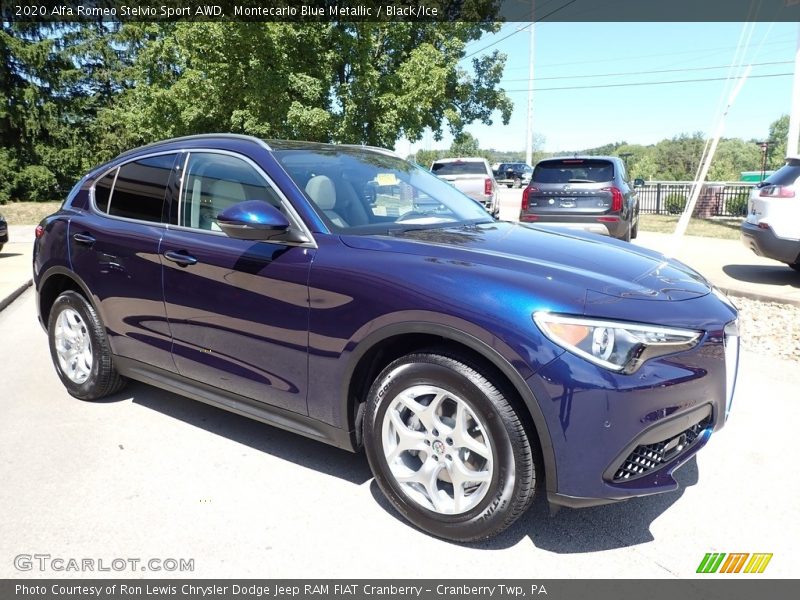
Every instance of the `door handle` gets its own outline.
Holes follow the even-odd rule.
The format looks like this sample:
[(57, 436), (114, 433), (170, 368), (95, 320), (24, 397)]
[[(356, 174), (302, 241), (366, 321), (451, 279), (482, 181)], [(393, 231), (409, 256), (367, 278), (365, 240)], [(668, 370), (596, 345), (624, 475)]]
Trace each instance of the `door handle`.
[(90, 246), (94, 244), (96, 240), (93, 236), (83, 233), (77, 233), (73, 235), (73, 240), (78, 243)]
[(183, 267), (193, 265), (198, 262), (196, 258), (182, 251), (168, 251), (164, 253), (164, 257), (170, 261), (174, 262)]

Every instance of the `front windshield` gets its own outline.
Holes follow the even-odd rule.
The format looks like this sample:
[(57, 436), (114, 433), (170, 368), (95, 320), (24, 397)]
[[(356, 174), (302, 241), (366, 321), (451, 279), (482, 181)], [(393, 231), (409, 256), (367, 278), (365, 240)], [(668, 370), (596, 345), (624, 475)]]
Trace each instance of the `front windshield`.
[(275, 157), (298, 186), (306, 195), (322, 219), (334, 233), (363, 234), (417, 228), (492, 221), (491, 217), (481, 205), (422, 168), (394, 156), (366, 148), (325, 146), (318, 148), (288, 149), (274, 151)]

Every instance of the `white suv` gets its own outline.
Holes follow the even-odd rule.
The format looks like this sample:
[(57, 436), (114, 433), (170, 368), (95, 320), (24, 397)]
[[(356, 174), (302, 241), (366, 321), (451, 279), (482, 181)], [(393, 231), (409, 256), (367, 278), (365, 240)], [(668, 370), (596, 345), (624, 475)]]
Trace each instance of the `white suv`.
[(748, 203), (748, 212), (747, 217), (741, 228), (741, 241), (758, 255), (784, 262), (794, 269), (800, 272), (800, 156), (787, 158), (786, 164), (756, 187), (751, 193)]

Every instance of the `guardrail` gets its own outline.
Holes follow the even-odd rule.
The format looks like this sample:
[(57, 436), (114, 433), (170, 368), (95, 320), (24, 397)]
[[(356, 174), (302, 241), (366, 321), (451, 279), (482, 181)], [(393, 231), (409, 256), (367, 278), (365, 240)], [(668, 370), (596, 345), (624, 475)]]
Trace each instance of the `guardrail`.
[[(746, 216), (748, 197), (755, 184), (736, 182), (705, 182), (703, 186), (693, 214), (700, 217), (742, 217)], [(691, 193), (694, 182), (656, 181), (647, 181), (644, 186), (637, 187), (641, 214), (681, 214)]]

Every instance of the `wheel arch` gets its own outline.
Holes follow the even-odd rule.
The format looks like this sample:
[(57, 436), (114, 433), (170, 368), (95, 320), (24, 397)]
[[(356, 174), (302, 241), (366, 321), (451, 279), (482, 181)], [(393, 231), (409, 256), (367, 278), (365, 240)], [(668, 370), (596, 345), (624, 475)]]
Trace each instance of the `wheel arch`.
[(47, 270), (39, 280), (37, 287), (37, 301), (38, 319), (46, 332), (50, 313), (53, 304), (60, 294), (67, 290), (72, 290), (82, 294), (97, 312), (97, 307), (92, 295), (85, 283), (72, 271), (62, 266), (54, 266)]
[(366, 396), (373, 380), (384, 367), (397, 358), (410, 352), (434, 346), (445, 345), (455, 350), (462, 349), (497, 372), (517, 395), (526, 409), (538, 441), (545, 473), (545, 482), (548, 489), (556, 489), (556, 463), (551, 440), (545, 418), (536, 398), (520, 373), (500, 352), (479, 338), (451, 326), (427, 322), (405, 322), (388, 325), (368, 335), (353, 350), (342, 380), (341, 401), (341, 414), (346, 415), (348, 429), (351, 433), (353, 447), (361, 447), (361, 426)]

